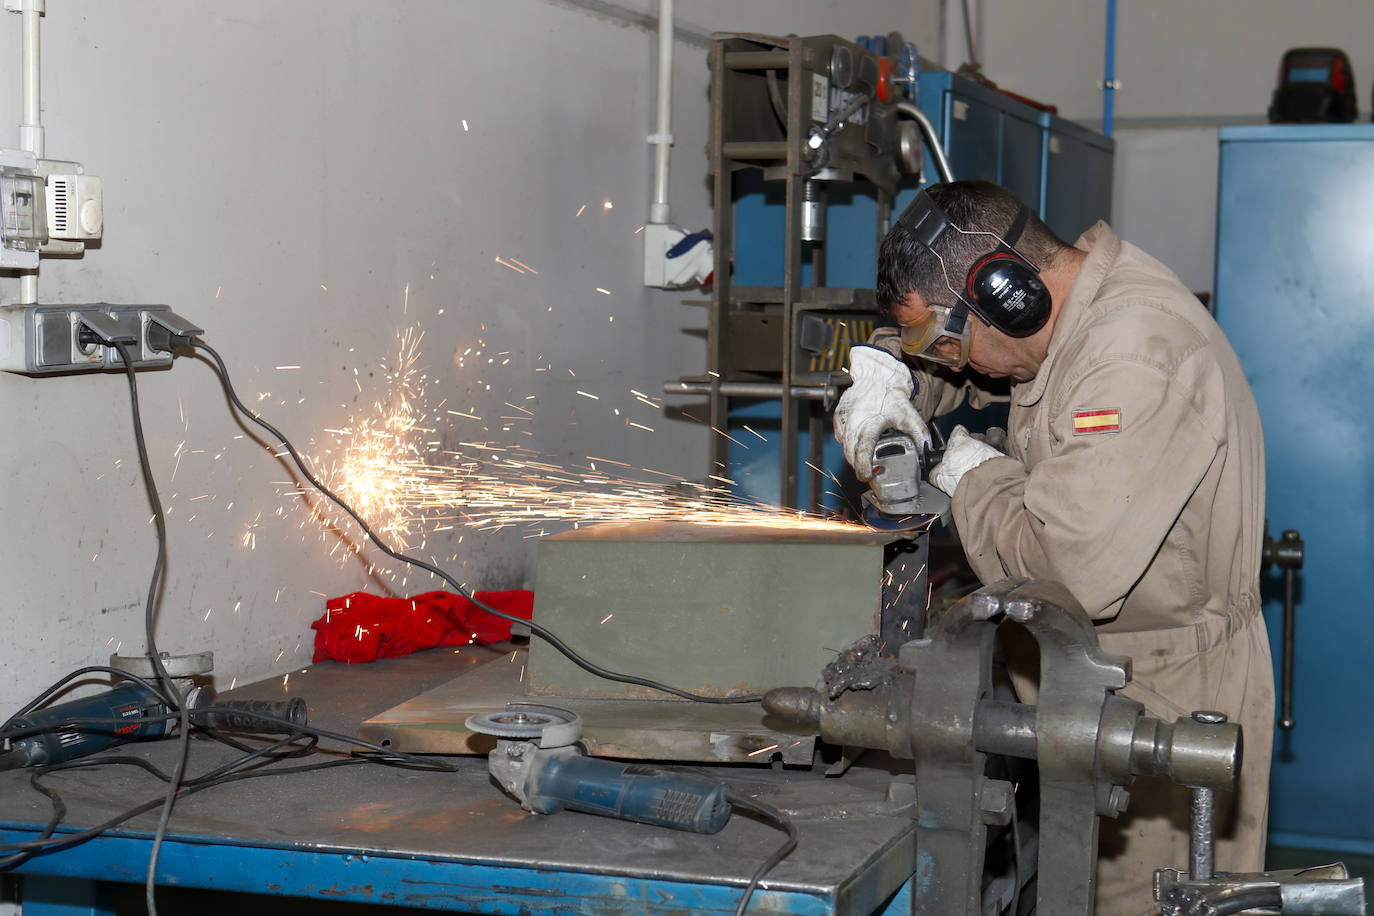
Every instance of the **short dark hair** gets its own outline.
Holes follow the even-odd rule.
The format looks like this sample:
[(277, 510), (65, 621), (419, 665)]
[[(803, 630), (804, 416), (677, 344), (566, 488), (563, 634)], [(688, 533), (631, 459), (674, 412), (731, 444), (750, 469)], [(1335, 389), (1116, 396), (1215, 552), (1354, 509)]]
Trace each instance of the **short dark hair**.
[[(976, 259), (996, 247), (996, 241), (985, 235), (967, 235), (948, 230), (934, 245), (944, 264), (916, 241), (906, 226), (897, 221), (887, 233), (879, 248), (875, 300), (880, 316), (891, 322), (895, 308), (913, 291), (930, 301), (952, 305), (949, 286), (959, 290)], [(989, 232), (1001, 238), (1010, 226), (1023, 202), (1004, 187), (985, 181), (958, 181), (926, 187), (927, 193), (957, 227), (968, 232)], [(1041, 269), (1053, 263), (1061, 252), (1071, 247), (1052, 232), (1032, 210), (1023, 233), (1013, 247)]]

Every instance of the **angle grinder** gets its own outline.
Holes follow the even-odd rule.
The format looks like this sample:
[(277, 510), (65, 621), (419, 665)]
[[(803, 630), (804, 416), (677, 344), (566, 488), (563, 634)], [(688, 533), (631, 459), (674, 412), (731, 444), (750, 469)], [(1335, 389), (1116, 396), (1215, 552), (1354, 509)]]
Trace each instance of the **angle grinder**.
[(897, 531), (927, 527), (937, 519), (949, 517), (950, 497), (924, 479), (930, 470), (943, 459), (943, 450), (924, 449), (909, 435), (898, 430), (888, 430), (880, 436), (874, 448), (871, 464), (873, 475), (869, 482), (870, 489), (862, 497), (864, 522), (874, 529)]
[(732, 812), (724, 783), (709, 778), (668, 771), (649, 766), (588, 757), (577, 744), (581, 735), (581, 720), (575, 713), (562, 708), (510, 702), (503, 711), (474, 715), (466, 720), (468, 730), (498, 737), (496, 748), (489, 753), (489, 770), (495, 781), (527, 810), (545, 815), (564, 808), (709, 835), (721, 831)]

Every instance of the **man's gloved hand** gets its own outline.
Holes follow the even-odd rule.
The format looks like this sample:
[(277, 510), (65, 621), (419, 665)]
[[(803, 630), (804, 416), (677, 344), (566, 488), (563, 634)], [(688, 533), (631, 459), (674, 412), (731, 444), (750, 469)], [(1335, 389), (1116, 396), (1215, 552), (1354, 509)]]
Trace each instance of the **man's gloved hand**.
[(950, 434), (942, 462), (931, 470), (929, 477), (932, 484), (952, 497), (961, 479), (966, 473), (992, 458), (1005, 457), (1004, 453), (971, 435), (962, 425), (956, 425)]
[(872, 476), (872, 453), (882, 432), (893, 429), (905, 432), (923, 449), (928, 449), (931, 441), (928, 428), (911, 402), (914, 391), (914, 378), (910, 369), (901, 361), (883, 349), (875, 346), (861, 345), (850, 349), (849, 370), (853, 383), (838, 401), (834, 417), (834, 433), (843, 448), (845, 457), (861, 481), (868, 482)]

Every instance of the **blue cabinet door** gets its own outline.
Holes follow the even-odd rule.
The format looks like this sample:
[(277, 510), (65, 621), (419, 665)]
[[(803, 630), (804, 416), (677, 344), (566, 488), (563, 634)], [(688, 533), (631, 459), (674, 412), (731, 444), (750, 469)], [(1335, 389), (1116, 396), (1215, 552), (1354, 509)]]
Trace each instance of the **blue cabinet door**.
[[(1294, 730), (1276, 735), (1269, 822), (1272, 843), (1374, 853), (1374, 795), (1368, 787), (1374, 752), (1374, 715), (1367, 700), (1374, 680), (1374, 603), (1368, 585), (1374, 538), (1374, 395), (1368, 370), (1374, 347), (1374, 125), (1275, 126), (1222, 128), (1215, 313), (1245, 368), (1262, 414), (1267, 468), (1267, 513), (1274, 537), (1287, 527), (1299, 530), (1307, 546), (1297, 599)], [(1265, 578), (1265, 611), (1278, 668), (1282, 590), (1276, 571)]]

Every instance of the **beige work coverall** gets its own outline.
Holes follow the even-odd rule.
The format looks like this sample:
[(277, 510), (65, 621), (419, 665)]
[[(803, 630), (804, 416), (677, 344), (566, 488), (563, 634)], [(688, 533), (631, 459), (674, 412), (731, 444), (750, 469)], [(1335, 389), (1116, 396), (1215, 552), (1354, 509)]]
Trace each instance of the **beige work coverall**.
[[(1274, 707), (1273, 666), (1258, 597), (1265, 500), (1264, 456), (1258, 410), (1237, 358), (1215, 321), (1171, 271), (1099, 222), (1076, 243), (1087, 255), (1057, 317), (1047, 356), (1034, 380), (1012, 386), (1007, 457), (989, 460), (965, 475), (953, 496), (953, 515), (970, 565), (985, 584), (1013, 575), (1062, 582), (1093, 617), (1103, 650), (1133, 658), (1133, 679), (1122, 692), (1166, 722), (1200, 709), (1219, 710), (1243, 725), (1244, 752), (1240, 791), (1225, 809), (1226, 793), (1218, 793), (1217, 870), (1252, 871), (1263, 868)], [(1151, 874), (1156, 867), (1188, 865), (1188, 791), (1162, 778), (1139, 778), (1131, 787), (1130, 808), (1116, 820), (1102, 819), (1096, 913), (1140, 915), (1151, 907)], [(916, 406), (926, 418), (954, 408), (970, 388), (954, 376), (918, 372)]]

